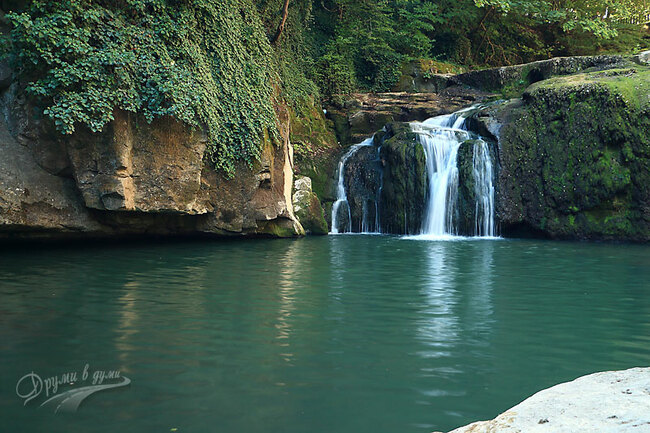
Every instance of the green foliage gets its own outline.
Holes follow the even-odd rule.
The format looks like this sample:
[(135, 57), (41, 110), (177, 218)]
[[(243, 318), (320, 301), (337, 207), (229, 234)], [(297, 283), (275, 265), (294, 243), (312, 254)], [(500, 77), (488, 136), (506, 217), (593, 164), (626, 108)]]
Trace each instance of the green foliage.
[(281, 37), (271, 45), (282, 18), (285, 0), (34, 0), (22, 12), (6, 14), (13, 27), (9, 38), (10, 54), (21, 76), (29, 83), (27, 88), (61, 132), (69, 134), (81, 125), (98, 132), (112, 120), (116, 108), (139, 114), (149, 121), (168, 115), (208, 133), (207, 155), (218, 169), (231, 176), (238, 161), (251, 164), (259, 155), (263, 137), (277, 134), (275, 106), (281, 101), (288, 103), (298, 118), (310, 116), (309, 111), (321, 95), (334, 99), (356, 91), (389, 91), (398, 82), (405, 62), (424, 58), (423, 73), (456, 72), (454, 65), (477, 67), (524, 62), (554, 56), (637, 50), (644, 46), (641, 18), (650, 11), (644, 0), (317, 0), (290, 0), (288, 16)]
[(642, 0), (383, 0), (373, 2), (357, 0), (325, 0), (314, 3), (316, 28), (320, 29), (323, 49), (318, 56), (318, 81), (325, 96), (357, 90), (387, 91), (398, 81), (400, 65), (409, 60), (428, 58), (474, 67), (507, 65), (560, 56), (629, 51), (639, 49), (644, 46), (642, 20), (650, 11), (650, 5)]
[[(300, 114), (307, 113), (319, 96), (319, 90), (312, 78), (314, 74), (315, 65), (311, 27), (313, 25), (312, 6), (311, 0), (299, 0), (290, 2), (289, 14), (282, 37), (274, 46), (272, 51), (273, 63), (277, 66), (283, 98)], [(256, 5), (260, 12), (267, 34), (272, 36), (276, 33), (284, 0), (257, 0)]]
[(58, 1), (36, 0), (23, 12), (6, 15), (13, 25), (11, 36), (14, 61), (22, 74), (31, 80), (27, 90), (42, 101), (46, 113), (62, 133), (71, 134), (79, 124), (97, 132), (112, 120), (115, 108), (139, 113), (149, 121), (159, 117), (171, 116), (192, 126), (206, 129), (208, 137), (208, 155), (218, 169), (231, 176), (236, 162), (242, 160), (250, 164), (259, 154), (264, 132), (276, 133), (271, 83), (276, 81), (271, 49), (256, 8), (247, 0), (64, 0)]
[(329, 2), (321, 2), (320, 11), (317, 15), (321, 21), (333, 21), (319, 27), (325, 29), (327, 42), (318, 62), (318, 75), (321, 88), (326, 95), (347, 93), (357, 88), (374, 91), (388, 91), (399, 79), (403, 62), (413, 58), (429, 57), (433, 42), (431, 34), (438, 19), (436, 14), (437, 8), (435, 3), (424, 0), (381, 0), (372, 2), (353, 0), (333, 0)]

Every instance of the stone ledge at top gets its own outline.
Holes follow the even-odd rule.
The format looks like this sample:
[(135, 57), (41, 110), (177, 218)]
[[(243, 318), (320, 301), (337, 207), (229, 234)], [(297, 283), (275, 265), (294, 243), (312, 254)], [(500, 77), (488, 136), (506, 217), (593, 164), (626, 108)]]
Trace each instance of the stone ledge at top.
[(559, 57), (522, 64), (475, 70), (458, 74), (426, 74), (415, 67), (405, 68), (407, 74), (402, 77), (394, 90), (410, 92), (428, 92), (441, 93), (456, 86), (467, 86), (476, 90), (491, 92), (502, 92), (509, 86), (524, 86), (556, 76), (573, 74), (591, 69), (601, 70), (628, 66), (632, 63), (648, 63), (650, 59), (650, 51), (635, 56), (623, 55), (606, 55)]

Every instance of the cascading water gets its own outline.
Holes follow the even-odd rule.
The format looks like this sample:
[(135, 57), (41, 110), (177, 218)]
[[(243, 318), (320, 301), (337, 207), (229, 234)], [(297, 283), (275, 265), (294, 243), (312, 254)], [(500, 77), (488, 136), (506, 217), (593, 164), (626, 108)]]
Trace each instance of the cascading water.
[(479, 138), (474, 142), (473, 155), (473, 165), (474, 185), (476, 198), (475, 223), (475, 235), (482, 237), (495, 237), (494, 211), (494, 197), (495, 191), (493, 183), (493, 168), (488, 146), (484, 140)]
[[(404, 207), (399, 222), (404, 221), (403, 233), (409, 234), (409, 212), (423, 210), (420, 235), (437, 239), (452, 237), (460, 234), (487, 237), (495, 237), (494, 210), (495, 189), (493, 184), (494, 172), (490, 148), (487, 142), (467, 129), (466, 118), (478, 108), (473, 106), (452, 114), (432, 118), (422, 122), (414, 122), (410, 125), (425, 153), (426, 189), (426, 198), (422, 195), (424, 202), (421, 207)], [(350, 147), (340, 160), (338, 166), (337, 198), (332, 207), (331, 234), (359, 232), (366, 233), (381, 233), (380, 202), (383, 198), (384, 161), (379, 158), (381, 147), (374, 148), (374, 137)], [(386, 206), (391, 206), (395, 197), (389, 193)], [(399, 226), (388, 223), (389, 230), (400, 230)], [(394, 195), (394, 184), (390, 184)]]
[[(344, 154), (339, 162), (338, 167), (337, 199), (334, 203), (332, 208), (331, 227), (331, 234), (347, 233), (352, 233), (352, 214), (350, 205), (348, 199), (345, 184), (345, 166), (350, 157), (363, 147), (369, 146), (373, 146), (373, 136), (362, 142), (351, 146), (348, 151)], [(371, 231), (369, 228), (367, 203), (364, 202), (362, 224), (362, 231), (367, 232)], [(375, 231), (378, 231), (378, 211), (375, 204), (377, 216), (375, 220), (377, 226)], [(341, 216), (344, 217), (342, 221)]]
[[(425, 151), (428, 182), (428, 192), (426, 209), (421, 234), (429, 236), (452, 236), (458, 234), (457, 211), (458, 193), (459, 187), (458, 152), (461, 145), (473, 136), (466, 128), (464, 115), (471, 111), (474, 107), (470, 107), (453, 114), (435, 117), (422, 122), (411, 123), (411, 130), (416, 133), (419, 141)], [(495, 236), (494, 221), (494, 201), (493, 168), (487, 143), (480, 138), (474, 140), (473, 157), (473, 165), (474, 191), (476, 200), (475, 209), (475, 224), (473, 236)]]

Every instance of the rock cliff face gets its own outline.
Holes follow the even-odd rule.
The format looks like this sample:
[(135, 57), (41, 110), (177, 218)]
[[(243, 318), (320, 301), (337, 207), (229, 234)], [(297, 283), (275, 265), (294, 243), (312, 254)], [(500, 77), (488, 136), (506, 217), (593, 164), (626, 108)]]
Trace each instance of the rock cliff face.
[(639, 66), (553, 78), (534, 85), (527, 89), (521, 101), (513, 101), (483, 113), (478, 122), (484, 133), (491, 133), (498, 139), (499, 161), (497, 212), (503, 235), (522, 236), (536, 235), (558, 238), (649, 241), (650, 237), (650, 103), (650, 69)]
[(100, 135), (81, 130), (68, 138), (59, 137), (21, 96), (17, 83), (2, 89), (2, 118), (0, 122), (0, 238), (59, 238), (140, 234), (188, 234), (293, 236), (305, 233), (293, 213), (292, 198), (293, 174), (292, 147), (288, 138), (288, 116), (278, 109), (279, 120), (285, 132), (279, 143), (264, 142), (261, 159), (252, 170), (242, 164), (234, 178), (226, 180), (204, 160), (205, 136), (170, 118), (159, 119), (150, 124), (132, 114), (117, 111), (113, 123)]
[[(487, 90), (506, 93), (520, 89), (524, 97), (478, 111), (470, 121), (472, 131), (499, 141), (494, 157), (497, 163), (497, 218), (502, 236), (538, 236), (573, 239), (650, 240), (650, 71), (647, 52), (634, 57), (607, 56), (559, 59), (450, 76), (436, 82), (435, 93), (396, 93), (355, 96), (340, 105), (327, 108), (327, 121), (318, 106), (300, 119), (281, 106), (277, 111), (282, 139), (264, 142), (261, 160), (251, 169), (241, 164), (234, 179), (226, 180), (205, 161), (205, 136), (168, 117), (148, 123), (135, 115), (116, 110), (115, 119), (101, 135), (82, 130), (64, 139), (30, 106), (4, 69), (0, 68), (0, 238), (58, 238), (144, 234), (186, 234), (295, 236), (304, 232), (293, 211), (292, 196), (294, 162), (290, 138), (297, 143), (296, 171), (313, 179), (313, 190), (299, 194), (303, 218), (313, 234), (326, 232), (314, 194), (319, 197), (328, 220), (336, 193), (336, 167), (346, 144), (357, 142), (388, 125), (385, 130), (377, 133), (374, 146), (358, 151), (346, 165), (346, 183), (354, 226), (376, 227), (375, 214), (381, 215), (381, 231), (396, 233), (416, 233), (421, 226), (427, 191), (423, 151), (404, 122), (448, 113), (477, 102), (497, 98)], [(471, 197), (470, 146), (459, 151), (460, 197)], [(472, 221), (472, 209), (460, 200), (459, 213), (461, 221)]]

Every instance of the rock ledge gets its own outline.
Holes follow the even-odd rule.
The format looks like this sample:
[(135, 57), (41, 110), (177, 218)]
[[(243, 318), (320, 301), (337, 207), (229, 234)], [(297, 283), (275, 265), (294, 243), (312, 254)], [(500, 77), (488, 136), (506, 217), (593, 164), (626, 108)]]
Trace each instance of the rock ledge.
[(490, 421), (477, 422), (454, 430), (449, 433), (534, 433), (538, 432), (607, 433), (645, 433), (650, 432), (650, 368), (632, 368), (624, 371), (613, 371), (597, 373), (581, 377), (573, 381), (560, 384), (539, 392)]

